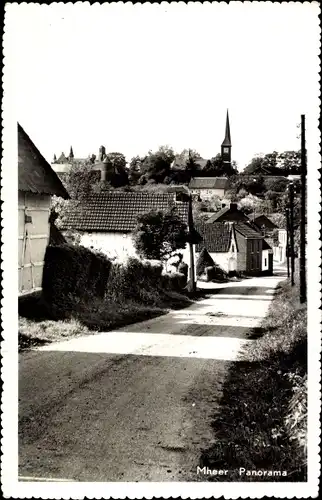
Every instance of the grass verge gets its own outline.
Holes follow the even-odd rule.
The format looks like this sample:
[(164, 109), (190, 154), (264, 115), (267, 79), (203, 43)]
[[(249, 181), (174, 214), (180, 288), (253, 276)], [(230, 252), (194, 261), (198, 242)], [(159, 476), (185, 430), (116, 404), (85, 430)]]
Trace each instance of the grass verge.
[(92, 334), (101, 331), (109, 331), (117, 328), (149, 319), (165, 314), (171, 309), (179, 309), (189, 306), (192, 302), (190, 298), (183, 294), (172, 291), (165, 291), (153, 295), (149, 290), (145, 303), (134, 300), (124, 299), (108, 296), (104, 299), (95, 298), (89, 301), (82, 301), (77, 304), (71, 318), (63, 320), (51, 320), (50, 310), (44, 302), (41, 296), (30, 297), (25, 300), (20, 308), (18, 344), (20, 351), (42, 345), (79, 336)]
[[(224, 387), (220, 410), (213, 418), (214, 444), (202, 453), (200, 466), (215, 469), (227, 469), (231, 472), (226, 476), (207, 476), (210, 481), (306, 481), (306, 471), (307, 363), (307, 317), (305, 305), (299, 304), (297, 287), (291, 288), (288, 282), (284, 282), (278, 288), (270, 308), (269, 313), (263, 324), (264, 333), (262, 337), (249, 344), (244, 353), (244, 361), (232, 363)], [(240, 468), (253, 472), (240, 474)], [(272, 475), (262, 471), (281, 471)], [(286, 476), (282, 476), (282, 471), (286, 471)]]

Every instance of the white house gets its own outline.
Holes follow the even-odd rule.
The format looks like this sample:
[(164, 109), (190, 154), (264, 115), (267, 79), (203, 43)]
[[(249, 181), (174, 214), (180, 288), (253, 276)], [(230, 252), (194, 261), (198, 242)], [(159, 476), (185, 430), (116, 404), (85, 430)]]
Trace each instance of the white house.
[(225, 177), (193, 177), (189, 184), (189, 190), (191, 194), (200, 197), (201, 200), (210, 200), (213, 196), (217, 196), (222, 199), (224, 198), (227, 187), (228, 179)]
[(202, 241), (196, 245), (196, 258), (198, 258), (203, 248), (207, 248), (206, 249), (216, 264), (227, 273), (232, 273), (237, 271), (237, 257), (238, 249), (234, 224), (219, 222), (220, 223), (208, 224), (205, 223), (197, 225), (197, 229), (202, 238)]
[(65, 198), (69, 198), (68, 194), (56, 174), (20, 125), (18, 125), (18, 244), (19, 295), (30, 293), (41, 289), (45, 253), (50, 235), (50, 225), (49, 221), (51, 196), (56, 195)]
[[(174, 207), (176, 212), (188, 226), (189, 208), (189, 201), (178, 201), (176, 193), (161, 193), (106, 191), (91, 195), (85, 202), (70, 210), (63, 222), (62, 229), (77, 231), (81, 235), (80, 244), (88, 248), (92, 248), (100, 251), (110, 258), (119, 262), (126, 262), (129, 257), (138, 257), (132, 238), (132, 233), (136, 226), (139, 216), (152, 210), (165, 212)], [(190, 256), (188, 248), (182, 250), (184, 263), (190, 264)]]

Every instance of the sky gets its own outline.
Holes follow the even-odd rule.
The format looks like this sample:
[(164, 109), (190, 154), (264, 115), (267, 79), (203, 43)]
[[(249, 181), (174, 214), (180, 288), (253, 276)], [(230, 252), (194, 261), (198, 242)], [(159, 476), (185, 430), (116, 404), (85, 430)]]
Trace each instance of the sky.
[(5, 50), (11, 64), (10, 79), (17, 119), (48, 161), (63, 152), (67, 155), (72, 144), (75, 157), (86, 157), (91, 153), (97, 154), (100, 145), (105, 145), (107, 152), (117, 151), (124, 153), (128, 160), (168, 143), (177, 153), (186, 148), (195, 148), (205, 159), (219, 154), (225, 131), (226, 110), (229, 109), (232, 144), (232, 157), (242, 169), (256, 154), (300, 149), (298, 124), (301, 114), (306, 114), (308, 133), (318, 114), (318, 104), (319, 4), (315, 2), (274, 4), (270, 2), (194, 4), (175, 3), (133, 5), (117, 3), (91, 6), (85, 2), (77, 4), (7, 4)]

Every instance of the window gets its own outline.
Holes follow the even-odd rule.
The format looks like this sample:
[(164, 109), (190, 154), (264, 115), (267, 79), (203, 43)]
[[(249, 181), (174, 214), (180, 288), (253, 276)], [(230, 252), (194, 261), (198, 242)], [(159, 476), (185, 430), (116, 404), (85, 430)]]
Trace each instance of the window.
[(232, 246), (232, 252), (235, 252), (235, 247), (233, 243)]
[(265, 258), (264, 261), (264, 266), (267, 267), (267, 258)]

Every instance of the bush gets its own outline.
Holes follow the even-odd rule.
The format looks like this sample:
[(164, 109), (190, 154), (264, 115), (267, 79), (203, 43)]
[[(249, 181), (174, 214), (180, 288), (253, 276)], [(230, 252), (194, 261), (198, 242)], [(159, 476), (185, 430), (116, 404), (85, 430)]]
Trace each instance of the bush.
[(206, 281), (218, 280), (222, 280), (226, 278), (227, 277), (227, 273), (217, 265), (215, 264), (212, 266), (205, 267)]
[(183, 290), (187, 283), (187, 277), (182, 273), (177, 272), (175, 273), (167, 274), (162, 275), (162, 285), (164, 289), (179, 292)]
[(197, 261), (196, 268), (196, 273), (198, 277), (204, 274), (206, 268), (212, 266), (214, 266), (214, 262), (212, 258), (206, 249), (207, 248), (203, 248), (201, 251)]
[(111, 267), (111, 263), (105, 256), (92, 252), (84, 247), (65, 244), (60, 246), (48, 246), (46, 251), (42, 285), (43, 291), (43, 297), (45, 301), (51, 308), (54, 316), (61, 317), (67, 317), (78, 301), (91, 296), (98, 297), (104, 296)]
[(143, 262), (135, 258), (129, 258), (128, 262), (124, 265), (120, 264), (113, 264), (108, 281), (108, 289), (107, 294), (116, 300), (122, 300), (120, 299), (131, 300), (134, 298), (141, 300), (145, 303), (155, 304), (158, 299), (158, 290), (161, 286), (161, 278), (162, 268), (161, 264), (154, 265), (148, 262)]
[(188, 266), (185, 262), (181, 262), (178, 267), (178, 272), (184, 275), (187, 283), (188, 275)]

